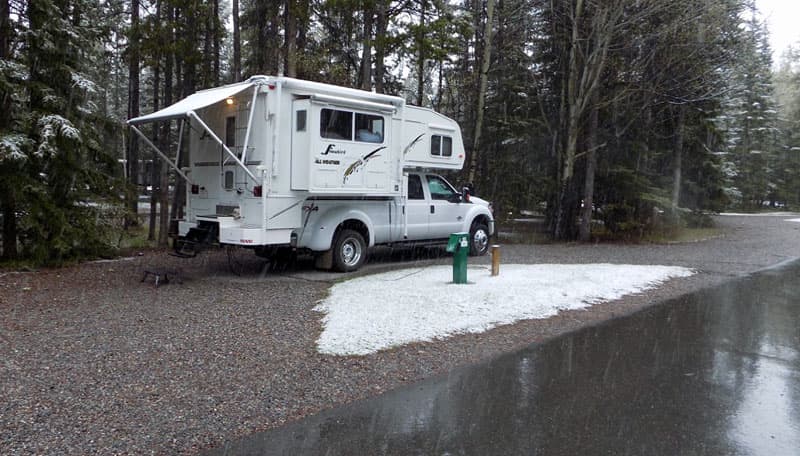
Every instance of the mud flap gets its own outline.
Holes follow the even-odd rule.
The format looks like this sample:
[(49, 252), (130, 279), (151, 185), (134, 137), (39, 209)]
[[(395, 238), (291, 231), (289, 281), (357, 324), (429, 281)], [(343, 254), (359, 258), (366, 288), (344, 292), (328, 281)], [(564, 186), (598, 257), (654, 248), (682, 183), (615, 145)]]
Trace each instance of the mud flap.
[(333, 265), (333, 249), (329, 249), (325, 251), (320, 253), (315, 256), (315, 268), (324, 270), (328, 270), (332, 269)]

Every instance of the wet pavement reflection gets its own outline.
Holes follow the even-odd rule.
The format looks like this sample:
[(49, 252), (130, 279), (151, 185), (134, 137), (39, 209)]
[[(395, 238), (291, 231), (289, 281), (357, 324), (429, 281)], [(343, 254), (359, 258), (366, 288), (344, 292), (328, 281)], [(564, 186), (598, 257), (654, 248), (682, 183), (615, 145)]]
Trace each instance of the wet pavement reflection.
[(211, 454), (362, 455), (575, 455), (579, 454), (640, 455), (800, 455), (800, 279), (800, 263), (792, 263), (720, 287), (669, 301), (629, 317), (619, 319), (471, 367), (454, 370), (446, 376), (433, 378), (373, 399), (324, 412), (302, 422), (235, 441)]

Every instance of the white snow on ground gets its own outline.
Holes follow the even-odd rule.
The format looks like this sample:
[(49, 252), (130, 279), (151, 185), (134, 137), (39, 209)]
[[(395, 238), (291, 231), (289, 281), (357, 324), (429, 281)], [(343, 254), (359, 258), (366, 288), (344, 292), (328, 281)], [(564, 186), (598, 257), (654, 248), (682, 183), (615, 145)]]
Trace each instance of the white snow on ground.
[(503, 264), (499, 276), (491, 277), (489, 267), (475, 267), (468, 270), (469, 285), (452, 284), (452, 265), (400, 270), (357, 278), (333, 285), (328, 296), (313, 309), (325, 313), (323, 320), (324, 329), (317, 343), (320, 353), (337, 355), (364, 355), (412, 342), (440, 339), (459, 333), (480, 333), (497, 326), (527, 319), (542, 319), (555, 315), (561, 310), (579, 309), (652, 288), (671, 278), (691, 276), (695, 271), (682, 267), (602, 264), (568, 265), (555, 264), (521, 265)]

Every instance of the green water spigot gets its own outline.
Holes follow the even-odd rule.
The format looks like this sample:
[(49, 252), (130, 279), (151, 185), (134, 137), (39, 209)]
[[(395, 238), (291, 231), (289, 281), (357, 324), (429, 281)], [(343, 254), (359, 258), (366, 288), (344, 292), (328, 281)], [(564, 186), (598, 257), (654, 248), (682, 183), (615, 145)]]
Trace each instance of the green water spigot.
[(463, 232), (450, 234), (446, 250), (448, 252), (453, 253), (453, 283), (458, 284), (467, 284), (467, 259), (469, 252), (469, 233)]

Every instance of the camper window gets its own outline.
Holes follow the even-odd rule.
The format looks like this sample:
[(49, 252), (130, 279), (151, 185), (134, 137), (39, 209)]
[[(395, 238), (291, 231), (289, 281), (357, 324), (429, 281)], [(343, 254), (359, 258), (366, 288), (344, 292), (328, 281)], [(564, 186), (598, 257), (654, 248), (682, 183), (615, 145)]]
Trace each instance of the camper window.
[(448, 136), (443, 136), (442, 139), (442, 156), (445, 157), (451, 157), (452, 155), (452, 138)]
[(305, 110), (297, 110), (296, 113), (296, 132), (302, 132), (306, 131), (306, 127), (307, 111)]
[(351, 112), (329, 109), (322, 109), (320, 119), (320, 135), (324, 138), (337, 139), (352, 140), (352, 123), (353, 113)]
[(441, 136), (437, 135), (432, 135), (431, 138), (431, 155), (438, 156), (442, 155), (441, 154)]
[(382, 116), (356, 113), (355, 117), (356, 139), (358, 141), (374, 143), (383, 143), (383, 128), (384, 120)]
[(452, 156), (452, 138), (448, 136), (432, 135), (431, 138), (431, 155), (435, 156), (450, 157)]
[(234, 172), (229, 170), (224, 172), (224, 189), (229, 190), (233, 189), (234, 185)]

